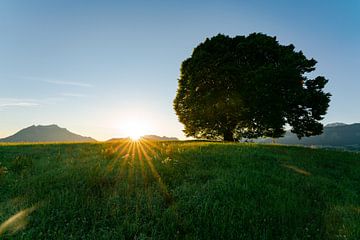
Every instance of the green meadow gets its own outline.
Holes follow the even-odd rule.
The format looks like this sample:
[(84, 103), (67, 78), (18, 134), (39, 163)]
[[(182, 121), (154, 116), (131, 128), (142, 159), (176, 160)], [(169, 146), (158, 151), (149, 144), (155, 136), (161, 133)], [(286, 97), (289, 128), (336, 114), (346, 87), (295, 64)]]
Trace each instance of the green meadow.
[(0, 239), (355, 239), (360, 239), (360, 153), (353, 152), (274, 145), (217, 143), (209, 142), (152, 142), (143, 140), (138, 142), (124, 141), (103, 143), (65, 144), (0, 144)]

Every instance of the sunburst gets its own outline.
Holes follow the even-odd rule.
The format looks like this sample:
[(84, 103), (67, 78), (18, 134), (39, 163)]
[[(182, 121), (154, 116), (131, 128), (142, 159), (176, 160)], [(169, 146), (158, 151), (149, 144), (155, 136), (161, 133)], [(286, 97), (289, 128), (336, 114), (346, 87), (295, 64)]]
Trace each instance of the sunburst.
[[(140, 171), (142, 180), (145, 186), (150, 178), (152, 178), (156, 181), (165, 201), (169, 203), (172, 199), (171, 195), (168, 190), (166, 185), (163, 180), (154, 163), (154, 161), (159, 161), (163, 157), (161, 153), (161, 146), (159, 143), (145, 139), (141, 138), (136, 141), (132, 139), (130, 140), (125, 140), (121, 141), (112, 147), (115, 156), (110, 168), (111, 170), (116, 163), (116, 161), (119, 165), (120, 169), (119, 176), (122, 178), (127, 178), (129, 184), (134, 180), (137, 171)], [(139, 176), (137, 176), (137, 181), (139, 180)]]

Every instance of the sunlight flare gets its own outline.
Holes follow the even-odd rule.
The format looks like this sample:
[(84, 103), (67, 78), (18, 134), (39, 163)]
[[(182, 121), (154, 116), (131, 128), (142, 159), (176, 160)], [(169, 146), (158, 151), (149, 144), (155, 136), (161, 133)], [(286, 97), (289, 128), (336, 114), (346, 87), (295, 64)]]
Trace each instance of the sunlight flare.
[(36, 210), (36, 207), (34, 206), (20, 211), (15, 214), (6, 220), (5, 222), (1, 223), (0, 228), (0, 236), (4, 234), (4, 233), (8, 231), (12, 234), (13, 234), (19, 231), (20, 230), (24, 229), (27, 224), (28, 223), (27, 218), (32, 212)]
[(133, 141), (137, 141), (141, 139), (142, 136), (149, 133), (150, 129), (148, 122), (140, 118), (133, 118), (131, 119), (127, 119), (125, 122), (121, 123), (121, 129), (123, 134), (128, 137)]

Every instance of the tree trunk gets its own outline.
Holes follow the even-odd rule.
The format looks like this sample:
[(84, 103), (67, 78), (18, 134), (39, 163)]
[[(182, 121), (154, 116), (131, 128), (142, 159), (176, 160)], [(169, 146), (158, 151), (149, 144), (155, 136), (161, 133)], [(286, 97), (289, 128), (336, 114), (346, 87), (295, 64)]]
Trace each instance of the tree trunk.
[(223, 136), (223, 140), (225, 141), (229, 141), (233, 142), (234, 141), (234, 137), (232, 131), (228, 130), (224, 132)]

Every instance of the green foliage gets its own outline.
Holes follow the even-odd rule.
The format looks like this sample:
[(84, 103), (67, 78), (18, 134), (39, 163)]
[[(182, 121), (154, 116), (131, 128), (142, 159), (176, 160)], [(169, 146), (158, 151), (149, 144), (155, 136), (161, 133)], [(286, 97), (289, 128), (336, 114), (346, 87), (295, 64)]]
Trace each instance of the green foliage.
[(328, 107), (331, 95), (322, 91), (328, 80), (321, 76), (311, 79), (304, 75), (315, 70), (316, 61), (305, 57), (302, 52), (296, 52), (293, 45), (284, 46), (279, 44), (275, 37), (271, 37), (260, 33), (254, 33), (247, 36), (237, 36), (233, 38), (220, 34), (202, 43), (195, 48), (191, 56), (182, 63), (176, 98), (174, 100), (174, 107), (181, 123), (185, 125), (185, 135), (201, 138), (231, 140), (235, 138), (278, 137), (284, 135), (284, 127), (287, 123), (292, 127), (292, 131), (300, 138), (306, 136), (317, 135), (322, 132), (322, 125), (319, 121), (323, 119)]
[(0, 178), (3, 174), (4, 176), (8, 171), (7, 167), (1, 165), (3, 164), (0, 162)]
[[(81, 144), (13, 145), (0, 146), (1, 167), (6, 167), (9, 171), (0, 177), (0, 239), (7, 239), (355, 239), (360, 239), (360, 157), (359, 153), (270, 145), (193, 142), (153, 142), (143, 146), (147, 159), (141, 151), (132, 151), (132, 146), (120, 141), (116, 143)], [(13, 168), (14, 161), (25, 163), (23, 168)], [(4, 230), (3, 225), (12, 218)]]
[(18, 173), (32, 166), (32, 158), (28, 156), (24, 155), (18, 155), (11, 161), (10, 166), (10, 170), (16, 173)]

